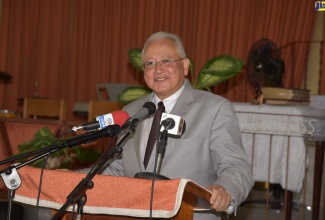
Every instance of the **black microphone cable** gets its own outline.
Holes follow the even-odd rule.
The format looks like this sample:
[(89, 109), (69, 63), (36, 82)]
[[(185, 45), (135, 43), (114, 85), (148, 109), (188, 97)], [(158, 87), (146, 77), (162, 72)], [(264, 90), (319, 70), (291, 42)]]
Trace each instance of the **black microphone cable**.
[[(155, 158), (154, 169), (152, 179), (151, 191), (150, 198), (149, 216), (149, 219), (152, 220), (153, 203), (154, 195), (154, 189), (155, 185), (156, 175), (157, 174), (156, 169), (158, 162), (158, 149), (159, 139), (161, 138), (157, 138), (156, 143), (156, 151)], [(159, 134), (161, 129), (163, 125), (161, 124), (157, 132), (157, 137), (159, 137)]]
[[(35, 220), (39, 219), (38, 218), (39, 204), (41, 191), (42, 187), (42, 183), (44, 174), (44, 171), (46, 167), (46, 165), (51, 154), (51, 152), (49, 152), (45, 158), (44, 156), (43, 163), (43, 164), (41, 168), (40, 178), (38, 190), (36, 205), (35, 210)], [(57, 138), (57, 142), (60, 142), (58, 141), (63, 140), (64, 136), (68, 134), (69, 133), (73, 133), (72, 137), (76, 137), (77, 136), (76, 132), (70, 129), (69, 129), (60, 134), (61, 135)], [(75, 204), (73, 204), (72, 217), (73, 220), (74, 218), (75, 208)]]
[[(160, 166), (158, 169), (158, 157), (159, 153), (162, 153), (162, 152), (159, 151), (163, 151), (163, 153), (164, 155), (166, 144), (167, 146), (167, 137), (168, 135), (167, 130), (172, 129), (173, 129), (175, 125), (175, 121), (171, 118), (167, 118), (161, 123), (159, 128), (157, 132), (157, 137), (159, 137), (156, 141), (156, 150), (155, 157), (154, 170), (152, 176), (152, 182), (150, 198), (149, 219), (152, 220), (153, 203), (154, 195), (154, 191), (156, 176), (159, 175), (159, 179), (163, 178), (169, 179), (165, 177), (160, 175), (158, 170), (160, 170)], [(159, 149), (160, 147), (160, 141), (164, 148), (165, 149)], [(162, 127), (164, 127), (163, 131), (161, 132), (160, 132)], [(160, 163), (162, 159), (163, 158), (160, 158)]]
[[(50, 151), (45, 158), (44, 156), (43, 163), (41, 170), (39, 185), (38, 190), (36, 205), (35, 210), (35, 220), (39, 219), (38, 218), (38, 216), (39, 204), (41, 191), (43, 178), (45, 168), (48, 160), (50, 156)], [(62, 140), (63, 137), (68, 133), (69, 133), (69, 129), (68, 131), (63, 132), (59, 137), (57, 140)]]
[(44, 160), (43, 165), (41, 171), (39, 184), (37, 197), (37, 201), (35, 209), (35, 220), (39, 219), (38, 218), (39, 203), (41, 190), (42, 186), (43, 175), (44, 173), (45, 167), (47, 163), (48, 157), (49, 159), (50, 154), (48, 154), (45, 158), (44, 156), (43, 162)]

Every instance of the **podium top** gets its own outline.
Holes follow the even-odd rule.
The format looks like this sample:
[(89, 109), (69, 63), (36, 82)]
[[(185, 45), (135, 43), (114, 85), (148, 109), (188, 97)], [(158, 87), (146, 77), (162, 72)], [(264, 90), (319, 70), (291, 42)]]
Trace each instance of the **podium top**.
[[(127, 177), (122, 177), (102, 175), (96, 175), (93, 180), (94, 184), (94, 188), (86, 191), (87, 198), (87, 202), (83, 210), (84, 213), (95, 214), (118, 215), (137, 217), (149, 217), (149, 212), (152, 180), (139, 179)], [(210, 192), (202, 187), (191, 181), (186, 179), (177, 179), (173, 180), (156, 180), (154, 192), (152, 217), (157, 218), (170, 218), (176, 215), (181, 205), (184, 196), (189, 198), (189, 203), (198, 209), (209, 209), (209, 204)], [(39, 204), (40, 206), (58, 210), (67, 201), (67, 197), (75, 187), (87, 174), (68, 171), (44, 169), (44, 171)], [(22, 183), (20, 187), (16, 192), (15, 201), (31, 205), (36, 205), (39, 186), (41, 169), (26, 166), (18, 170)], [(72, 206), (67, 209), (72, 211)]]

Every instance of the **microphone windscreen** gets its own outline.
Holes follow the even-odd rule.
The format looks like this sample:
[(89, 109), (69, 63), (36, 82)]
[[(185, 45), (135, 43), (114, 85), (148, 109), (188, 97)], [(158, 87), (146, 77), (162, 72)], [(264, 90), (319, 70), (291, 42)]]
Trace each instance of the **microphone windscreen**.
[(129, 117), (128, 113), (126, 111), (122, 110), (117, 110), (119, 111), (114, 111), (111, 113), (114, 120), (114, 124), (116, 124), (122, 126), (126, 121)]
[(96, 119), (99, 123), (99, 129), (102, 129), (110, 125), (116, 124), (122, 126), (129, 117), (128, 113), (127, 112), (122, 110), (117, 110), (119, 111), (114, 111), (111, 113), (105, 115), (97, 116)]
[(142, 106), (148, 109), (149, 113), (149, 115), (151, 115), (155, 113), (156, 109), (156, 105), (152, 102), (147, 102)]

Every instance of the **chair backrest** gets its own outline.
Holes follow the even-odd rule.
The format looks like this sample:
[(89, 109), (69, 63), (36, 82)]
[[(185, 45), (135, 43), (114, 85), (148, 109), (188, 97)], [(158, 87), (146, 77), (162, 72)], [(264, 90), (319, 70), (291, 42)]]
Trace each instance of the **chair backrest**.
[[(98, 83), (100, 84), (96, 84), (96, 90), (97, 96), (99, 100), (107, 100), (115, 102), (119, 101), (118, 100), (118, 95), (126, 88), (130, 86), (136, 86), (131, 84), (112, 83)], [(106, 92), (106, 96), (108, 97), (103, 97), (102, 92), (104, 89)]]
[(61, 99), (43, 98), (34, 97), (30, 98), (29, 97), (24, 99), (23, 119), (24, 118), (28, 118), (32, 117), (39, 118), (37, 117), (46, 118), (52, 118), (61, 120), (65, 120), (66, 119), (67, 109), (67, 103), (65, 99)]
[(90, 122), (95, 120), (96, 117), (102, 115), (110, 113), (117, 110), (121, 110), (123, 108), (124, 104), (118, 102), (108, 101), (91, 100), (89, 103), (88, 117), (88, 121)]

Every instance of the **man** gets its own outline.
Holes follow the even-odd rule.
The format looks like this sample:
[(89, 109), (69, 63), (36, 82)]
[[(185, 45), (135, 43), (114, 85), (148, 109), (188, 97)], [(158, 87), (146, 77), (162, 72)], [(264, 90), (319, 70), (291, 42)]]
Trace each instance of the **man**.
[[(189, 69), (189, 61), (186, 57), (181, 40), (178, 36), (164, 32), (158, 32), (149, 37), (142, 51), (142, 58), (144, 70), (144, 78), (147, 85), (152, 89), (153, 93), (145, 96), (131, 103), (124, 107), (130, 116), (135, 115), (142, 107), (145, 102), (152, 101), (157, 105), (158, 101), (163, 101), (166, 113), (181, 116), (186, 120), (186, 130), (180, 139), (169, 138), (161, 168), (160, 174), (171, 179), (178, 178), (184, 178), (189, 179), (211, 190), (212, 194), (210, 199), (211, 207), (211, 213), (194, 213), (194, 219), (218, 219), (219, 212), (226, 211), (232, 202), (236, 208), (247, 196), (253, 185), (253, 181), (248, 160), (242, 145), (240, 129), (232, 104), (227, 100), (209, 92), (193, 89), (186, 77)], [(155, 156), (153, 152), (146, 168), (143, 163), (149, 133), (153, 116), (140, 122), (134, 135), (124, 144), (122, 156), (115, 160), (104, 170), (103, 174), (128, 176), (132, 177), (139, 172), (153, 172)]]

